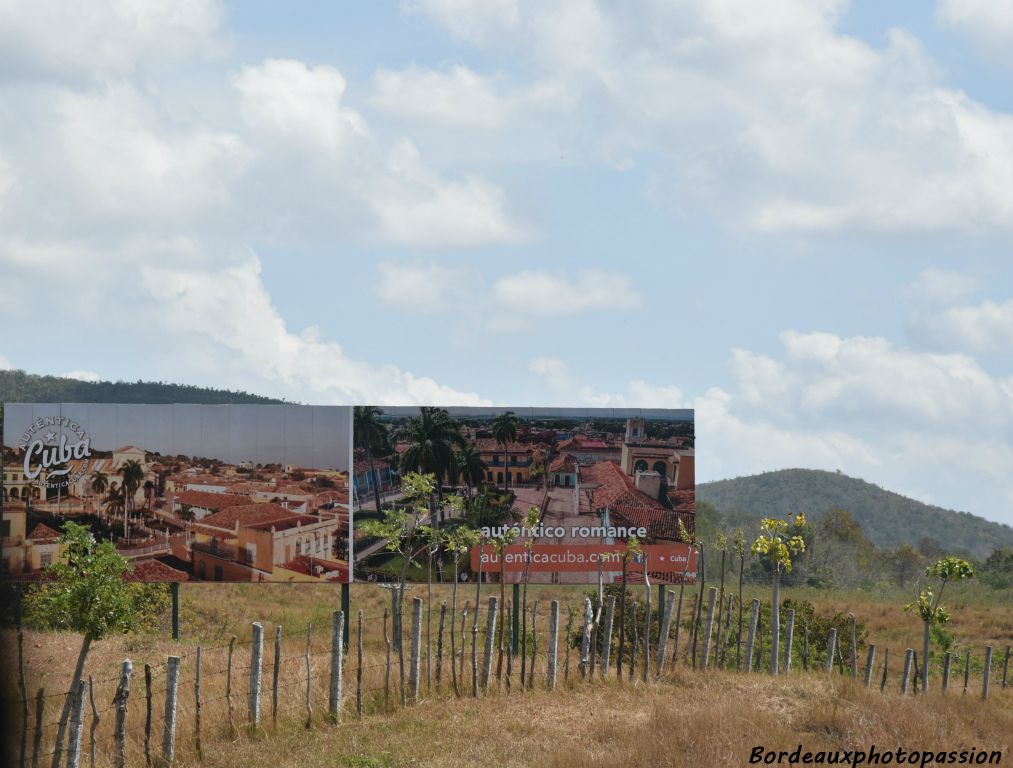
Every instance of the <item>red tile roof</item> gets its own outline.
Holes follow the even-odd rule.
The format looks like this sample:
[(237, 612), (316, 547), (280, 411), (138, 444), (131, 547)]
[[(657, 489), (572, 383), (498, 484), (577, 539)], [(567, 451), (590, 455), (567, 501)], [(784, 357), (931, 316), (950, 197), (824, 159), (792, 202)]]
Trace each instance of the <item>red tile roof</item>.
[(213, 510), (223, 510), (233, 506), (250, 504), (250, 498), (239, 494), (219, 493), (187, 490), (177, 495), (176, 500), (183, 504)]
[(290, 517), (286, 518), (273, 518), (259, 522), (254, 522), (240, 521), (240, 525), (245, 528), (250, 528), (262, 530), (287, 530), (294, 527), (322, 522), (320, 518), (308, 515), (294, 514), (290, 512)]
[(595, 512), (605, 507), (614, 508), (619, 505), (657, 510), (666, 509), (659, 502), (643, 493), (636, 488), (632, 479), (625, 474), (615, 461), (605, 461), (580, 468), (580, 480), (582, 485), (598, 485), (592, 492), (592, 505)]
[(678, 512), (662, 508), (654, 509), (622, 502), (610, 507), (613, 525), (626, 525), (646, 528), (650, 537), (654, 539), (666, 539), (672, 541), (678, 541), (678, 522), (681, 517), (688, 530), (692, 530), (692, 520), (685, 517)]
[(561, 451), (571, 450), (580, 451), (613, 451), (620, 450), (620, 446), (609, 444), (602, 440), (594, 438), (589, 438), (583, 435), (577, 434), (568, 439), (561, 442), (557, 448)]
[(30, 540), (41, 541), (54, 541), (59, 539), (62, 534), (50, 527), (42, 523), (38, 523), (32, 530), (30, 534), (26, 538)]
[(135, 582), (184, 582), (189, 580), (188, 574), (165, 564), (157, 560), (149, 560), (135, 563), (132, 571), (127, 572), (124, 576), (124, 581)]
[(243, 505), (231, 506), (204, 518), (196, 524), (197, 529), (205, 528), (218, 530), (203, 531), (212, 535), (223, 530), (234, 531), (237, 523), (246, 527), (268, 522), (282, 520), (293, 516), (293, 512), (273, 503), (247, 503)]
[(575, 458), (569, 454), (562, 454), (554, 459), (549, 466), (549, 471), (555, 473), (575, 473), (577, 470), (577, 463)]
[[(482, 453), (497, 453), (502, 455), (504, 451), (503, 444), (499, 443), (493, 438), (479, 438), (475, 440), (475, 447)], [(507, 450), (508, 454), (530, 454), (533, 450), (532, 446), (516, 442), (511, 442), (507, 444)]]

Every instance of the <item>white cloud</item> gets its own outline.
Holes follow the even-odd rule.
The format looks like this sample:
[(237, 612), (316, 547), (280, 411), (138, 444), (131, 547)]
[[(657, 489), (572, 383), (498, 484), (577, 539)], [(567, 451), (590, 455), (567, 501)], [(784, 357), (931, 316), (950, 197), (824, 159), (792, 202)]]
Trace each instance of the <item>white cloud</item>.
[(223, 45), (218, 34), (223, 15), (221, 3), (216, 0), (134, 0), (127, 2), (64, 3), (59, 0), (6, 0), (0, 4), (0, 81), (9, 77), (34, 78), (47, 77), (73, 81), (132, 73), (142, 65), (163, 66), (170, 62), (181, 62), (194, 56), (212, 56), (223, 52)]
[(969, 351), (974, 353), (1007, 352), (1013, 349), (1013, 299), (1002, 302), (987, 300), (975, 305), (952, 306), (934, 310), (916, 310), (912, 312), (909, 326), (911, 334), (925, 343), (939, 347)]
[(573, 387), (573, 380), (568, 363), (560, 358), (543, 356), (531, 359), (528, 364), (528, 369), (541, 378), (552, 391), (565, 394), (569, 393)]
[(1010, 61), (1009, 53), (1013, 46), (1013, 5), (1005, 0), (940, 0), (937, 9), (937, 17), (940, 23), (958, 30), (969, 37), (971, 41), (997, 60), (1008, 65)]
[(974, 277), (958, 272), (936, 268), (927, 268), (907, 287), (906, 293), (915, 303), (933, 305), (951, 305), (969, 298), (979, 287), (979, 281)]
[(390, 365), (374, 366), (350, 359), (338, 343), (321, 339), (317, 329), (309, 328), (298, 334), (291, 332), (273, 304), (260, 276), (260, 262), (254, 257), (241, 263), (218, 270), (183, 271), (147, 266), (142, 269), (142, 286), (156, 304), (153, 309), (163, 326), (190, 349), (190, 363), (204, 359), (212, 361), (211, 374), (224, 369), (246, 382), (260, 382), (271, 391), (284, 392), (291, 398), (342, 403), (482, 405), (489, 403), (474, 393), (462, 392)]
[(297, 142), (309, 142), (312, 146), (339, 152), (359, 137), (367, 134), (366, 121), (357, 113), (340, 105), (348, 84), (337, 69), (329, 66), (308, 67), (304, 62), (288, 59), (268, 59), (255, 66), (244, 67), (241, 73), (233, 78), (233, 84), (242, 96), (242, 110), (248, 121), (256, 127)]
[(63, 378), (68, 378), (88, 382), (97, 382), (101, 380), (101, 378), (99, 374), (95, 372), (86, 370), (73, 370), (59, 375)]
[(575, 274), (537, 270), (528, 270), (498, 278), (492, 287), (491, 299), (499, 308), (506, 318), (557, 317), (591, 311), (612, 312), (642, 309), (644, 301), (627, 274), (590, 268)]
[[(588, 2), (519, 1), (506, 16), (484, 8), (466, 23), (452, 0), (428, 0), (411, 6), (451, 32), (514, 62), (535, 83), (552, 80), (577, 103), (564, 120), (538, 120), (546, 144), (620, 168), (644, 166), (654, 178), (650, 194), (659, 205), (681, 211), (706, 209), (733, 227), (769, 233), (831, 234), (1009, 230), (1013, 217), (1013, 115), (990, 108), (946, 84), (943, 75), (912, 35), (893, 29), (882, 47), (874, 47), (838, 29), (847, 4), (840, 1), (773, 0), (764, 4), (721, 0), (645, 4), (633, 10)], [(518, 112), (509, 122), (522, 136), (531, 111)], [(530, 149), (527, 141), (501, 143), (507, 156)]]
[(397, 311), (432, 313), (457, 312), (473, 301), (466, 287), (469, 277), (466, 271), (458, 268), (436, 264), (398, 264), (386, 262), (377, 266), (378, 277), (376, 285), (377, 294), (382, 304)]
[(464, 39), (476, 42), (486, 41), (498, 35), (517, 27), (520, 20), (517, 0), (491, 0), (481, 3), (475, 3), (468, 0), (403, 0), (402, 6), (407, 12), (427, 15), (447, 26), (458, 36)]
[(10, 370), (14, 369), (13, 364), (2, 354), (0, 354), (0, 370)]

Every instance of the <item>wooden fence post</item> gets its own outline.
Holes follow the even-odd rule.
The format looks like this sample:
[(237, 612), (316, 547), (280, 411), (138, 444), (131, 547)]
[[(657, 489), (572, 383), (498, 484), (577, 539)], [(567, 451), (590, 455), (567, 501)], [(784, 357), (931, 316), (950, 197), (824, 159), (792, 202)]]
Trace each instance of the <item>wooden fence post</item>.
[(263, 625), (259, 622), (254, 622), (252, 626), (251, 659), (249, 674), (248, 697), (248, 711), (250, 727), (255, 729), (259, 726), (260, 710), (260, 700), (262, 677), (263, 640)]
[(80, 680), (76, 688), (71, 694), (72, 702), (67, 749), (67, 768), (79, 768), (83, 733), (83, 724), (85, 713), (85, 681)]
[(412, 618), (409, 651), (410, 651), (409, 684), (410, 696), (413, 702), (418, 703), (420, 696), (421, 656), (422, 610), (422, 598), (412, 598)]
[(479, 625), (480, 606), (477, 601), (473, 614), (472, 628), (471, 632), (472, 636), (471, 651), (472, 691), (473, 697), (477, 698), (479, 689), (477, 638), (479, 631)]
[(791, 665), (793, 645), (793, 639), (795, 616), (795, 609), (787, 609), (786, 614), (785, 637), (785, 646), (783, 654), (783, 661), (782, 666), (784, 674), (788, 674), (791, 669)]
[(728, 605), (725, 618), (724, 627), (724, 641), (720, 644), (719, 655), (719, 663), (722, 668), (726, 666), (727, 652), (730, 641), (730, 626), (733, 603), (735, 597), (731, 592), (728, 596)]
[(921, 680), (920, 669), (918, 662), (918, 655), (917, 651), (913, 651), (913, 679), (912, 684), (913, 692), (916, 696), (919, 691), (919, 681)]
[(982, 688), (982, 699), (987, 700), (989, 695), (990, 677), (993, 648), (992, 646), (986, 646), (985, 653)]
[(549, 629), (548, 652), (547, 666), (548, 686), (550, 690), (555, 690), (557, 682), (558, 627), (559, 621), (559, 600), (553, 600), (550, 605)]
[(383, 621), (383, 630), (386, 653), (385, 666), (384, 691), (384, 705), (385, 711), (389, 711), (390, 707), (390, 694), (391, 660), (392, 648), (391, 639), (387, 629), (388, 615), (388, 610), (385, 606)]
[(591, 627), (593, 620), (593, 613), (590, 598), (585, 597), (584, 606), (584, 620), (582, 626), (582, 634), (580, 658), (578, 666), (583, 680), (587, 675), (587, 667), (589, 656), (591, 638), (590, 637)]
[(99, 713), (95, 704), (93, 678), (89, 674), (88, 691), (88, 696), (92, 714), (92, 718), (89, 730), (89, 740), (90, 768), (95, 768), (96, 758), (96, 739), (95, 732), (100, 722)]
[(650, 657), (650, 634), (652, 603), (652, 599), (651, 586), (649, 580), (647, 568), (647, 556), (643, 553), (643, 572), (646, 602), (646, 606), (644, 622), (642, 682), (646, 683), (649, 677)]
[(880, 687), (880, 691), (882, 694), (886, 687), (888, 676), (889, 650), (888, 647), (884, 649), (884, 660), (882, 676)]
[(1002, 681), (1002, 689), (1006, 689), (1007, 685), (1007, 681), (1010, 657), (1011, 653), (1011, 648), (1008, 644), (1005, 651), (1004, 661)]
[(152, 672), (150, 664), (145, 663), (145, 700), (146, 708), (145, 725), (144, 748), (145, 760), (147, 768), (151, 768), (152, 762), (150, 745), (151, 737), (152, 715)]
[(963, 683), (963, 694), (966, 695), (968, 688), (969, 679), (970, 663), (970, 652), (968, 649), (965, 653), (964, 682)]
[[(703, 642), (702, 655), (702, 669), (706, 670), (709, 664), (709, 660), (715, 615), (715, 608), (717, 596), (717, 587), (710, 587), (708, 593), (708, 608), (706, 628)], [(778, 649), (774, 649), (773, 655), (776, 657)]]
[(637, 603), (633, 602), (630, 607), (631, 609), (631, 620), (632, 636), (630, 646), (630, 663), (628, 673), (628, 680), (631, 681), (635, 680), (637, 657), (640, 648), (639, 639), (639, 626), (637, 620)]
[(174, 757), (179, 676), (180, 658), (175, 656), (170, 656), (167, 660), (164, 716), (163, 721), (162, 762), (167, 768), (173, 764)]
[(568, 620), (565, 638), (565, 646), (566, 650), (564, 662), (564, 683), (568, 683), (570, 666), (571, 645), (572, 627), (574, 616), (574, 610), (568, 607)]
[(226, 681), (226, 696), (227, 704), (229, 733), (235, 735), (235, 727), (233, 711), (232, 688), (232, 679), (233, 657), (236, 638), (234, 635), (230, 637), (227, 662)]
[(436, 662), (435, 679), (436, 686), (439, 690), (441, 684), (444, 640), (445, 622), (447, 611), (447, 604), (444, 600), (441, 605), (438, 629), (437, 656)]
[(944, 656), (944, 661), (942, 685), (942, 690), (945, 694), (948, 691), (951, 671), (952, 657), (951, 652), (947, 651)]
[[(311, 621), (307, 627), (306, 638), (305, 660), (306, 678), (306, 690), (305, 703), (307, 712), (307, 716), (305, 726), (308, 730), (312, 725), (312, 710), (311, 687), (312, 683), (311, 664), (311, 647), (313, 626)], [(385, 624), (385, 633), (386, 631), (386, 622)]]
[(851, 675), (853, 679), (857, 678), (858, 673), (857, 650), (857, 635), (856, 618), (854, 613), (849, 613), (851, 636), (850, 658), (851, 666)]
[(802, 656), (803, 670), (808, 672), (809, 668), (809, 625), (807, 620), (804, 620), (803, 625), (803, 651)]
[[(44, 716), (45, 698), (45, 692), (44, 688), (40, 687), (37, 693), (36, 702), (31, 768), (38, 768), (38, 762), (41, 745), (43, 726), (42, 721)], [(121, 764), (116, 768), (122, 768)]]
[(913, 661), (913, 649), (907, 648), (905, 654), (905, 658), (902, 675), (901, 690), (901, 695), (906, 695), (908, 691), (909, 683)]
[[(615, 612), (615, 608), (616, 598), (614, 594), (609, 596), (606, 602), (604, 629), (602, 635), (602, 646), (600, 670), (603, 678), (607, 676), (609, 670), (612, 638)], [(569, 630), (568, 628), (567, 643), (567, 647), (569, 650)]]
[(342, 694), (343, 678), (343, 649), (344, 611), (337, 610), (332, 613), (332, 627), (329, 694), (328, 703), (328, 715), (331, 723), (337, 723), (339, 719)]
[(831, 673), (833, 669), (834, 658), (836, 650), (837, 636), (837, 632), (835, 628), (831, 628), (828, 632), (828, 643), (826, 667), (826, 672)]
[(282, 638), (283, 627), (279, 623), (276, 627), (274, 650), (274, 661), (272, 673), (272, 724), (277, 727), (279, 682), (281, 666)]
[(202, 650), (199, 644), (196, 648), (195, 669), (194, 696), (195, 700), (195, 746), (199, 761), (203, 756), (201, 733), (202, 708), (201, 687), (201, 670)]
[(752, 668), (754, 645), (759, 614), (760, 607), (760, 603), (759, 599), (753, 598), (751, 605), (751, 610), (749, 628), (747, 636), (747, 643), (745, 659), (746, 661), (746, 672), (751, 672)]
[[(495, 637), (498, 603), (498, 597), (493, 596), (489, 598), (489, 604), (486, 625), (486, 636), (484, 646), (484, 651), (482, 668), (481, 683), (483, 691), (487, 692), (492, 671), (492, 667), (493, 653), (495, 645)], [(476, 618), (478, 614), (476, 610)]]
[[(360, 718), (363, 713), (363, 691), (362, 684), (363, 662), (363, 612), (360, 608), (358, 612), (357, 645), (357, 688), (356, 693), (357, 713)], [(436, 673), (439, 674), (439, 666)]]
[(531, 623), (532, 645), (532, 653), (527, 683), (529, 690), (533, 690), (535, 675), (535, 665), (537, 658), (538, 642), (538, 638), (536, 626), (537, 618), (538, 600), (535, 600), (532, 610)]
[(663, 609), (663, 615), (659, 632), (659, 642), (656, 660), (656, 672), (658, 679), (663, 675), (665, 665), (672, 617), (676, 595), (674, 591), (666, 593), (666, 600)]
[(876, 646), (875, 644), (869, 644), (867, 654), (867, 659), (864, 678), (864, 683), (866, 688), (870, 688), (875, 660)]

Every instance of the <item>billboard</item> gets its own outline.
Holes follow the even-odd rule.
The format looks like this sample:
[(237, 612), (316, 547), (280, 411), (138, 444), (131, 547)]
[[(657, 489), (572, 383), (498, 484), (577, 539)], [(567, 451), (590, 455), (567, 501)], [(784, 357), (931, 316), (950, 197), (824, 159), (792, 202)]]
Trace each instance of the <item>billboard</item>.
[(141, 404), (9, 403), (4, 405), (2, 490), (3, 564), (9, 578), (34, 579), (61, 556), (60, 529), (68, 519), (89, 527), (100, 540), (111, 541), (132, 564), (131, 578), (154, 581), (310, 582), (345, 582), (349, 581), (351, 429), (351, 408), (295, 405), (145, 405)]
[[(354, 419), (353, 501), (354, 569), (355, 580), (389, 581), (407, 572), (409, 580), (475, 580), (481, 570), (484, 579), (549, 584), (582, 584), (620, 581), (625, 570), (628, 582), (676, 583), (695, 580), (696, 556), (682, 538), (695, 531), (695, 432), (693, 410), (654, 409), (358, 407)], [(407, 481), (411, 472), (432, 478), (431, 499), (410, 498), (418, 487)], [(474, 532), (478, 543), (465, 552), (454, 550), (453, 534), (461, 530)], [(401, 525), (398, 536), (386, 523)]]

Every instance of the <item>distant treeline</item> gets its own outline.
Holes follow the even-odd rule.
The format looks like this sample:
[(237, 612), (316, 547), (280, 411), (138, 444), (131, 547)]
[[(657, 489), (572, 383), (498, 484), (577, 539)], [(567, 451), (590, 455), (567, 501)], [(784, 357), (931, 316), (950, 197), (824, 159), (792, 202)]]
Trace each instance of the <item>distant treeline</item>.
[[(926, 536), (891, 547), (879, 547), (868, 538), (850, 511), (833, 507), (819, 516), (807, 515), (807, 523), (801, 532), (806, 544), (805, 552), (795, 558), (792, 570), (781, 577), (781, 584), (827, 589), (842, 588), (910, 587), (918, 583), (928, 565), (947, 555), (957, 553), (966, 555), (973, 563), (980, 582), (995, 589), (1013, 588), (1013, 547), (999, 547), (980, 557), (956, 549), (945, 542)], [(714, 551), (722, 534), (731, 542), (735, 531), (713, 505), (705, 501), (697, 504), (697, 535), (703, 542), (705, 554), (709, 548), (712, 554), (707, 555), (707, 569), (711, 574), (721, 556)], [(749, 555), (748, 545), (759, 533), (759, 519), (749, 519), (736, 526), (742, 529), (747, 546), (743, 564), (745, 580), (762, 583), (770, 582), (771, 574), (761, 561)], [(732, 553), (731, 566), (736, 573), (739, 569), (739, 558)]]
[(0, 375), (0, 402), (66, 402), (152, 404), (194, 403), (209, 404), (279, 404), (285, 401), (244, 392), (163, 382), (138, 382), (110, 381), (92, 382), (54, 376), (30, 374), (20, 370), (1, 370)]
[(847, 510), (871, 543), (884, 550), (897, 548), (904, 544), (919, 545), (921, 541), (935, 542), (953, 554), (964, 554), (979, 560), (986, 558), (996, 549), (1013, 546), (1013, 528), (966, 512), (960, 512), (922, 503), (842, 473), (805, 469), (789, 469), (701, 484), (697, 488), (697, 500), (711, 504), (709, 524), (714, 528), (742, 528), (748, 532), (756, 528), (761, 517), (783, 517), (788, 513), (805, 512), (814, 522), (833, 509)]

